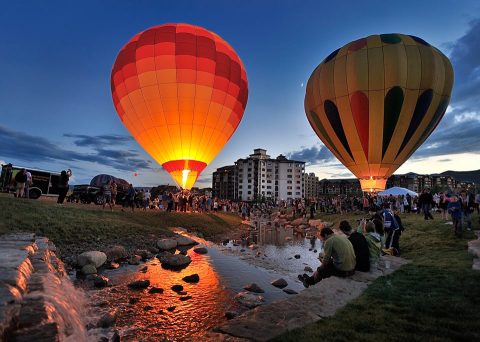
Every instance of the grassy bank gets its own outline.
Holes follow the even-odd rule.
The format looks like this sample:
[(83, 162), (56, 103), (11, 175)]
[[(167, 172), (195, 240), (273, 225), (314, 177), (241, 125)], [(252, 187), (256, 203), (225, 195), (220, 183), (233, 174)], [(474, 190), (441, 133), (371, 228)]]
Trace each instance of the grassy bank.
[(66, 204), (60, 207), (51, 201), (17, 199), (10, 196), (0, 195), (0, 234), (19, 231), (28, 231), (47, 237), (51, 240), (63, 251), (92, 248), (98, 245), (105, 246), (116, 244), (134, 244), (136, 248), (142, 248), (142, 241), (149, 239), (154, 244), (156, 237), (172, 234), (167, 227), (184, 227), (203, 234), (207, 238), (213, 239), (238, 228), (241, 223), (241, 219), (238, 215), (221, 213), (211, 214), (168, 213), (164, 212), (150, 211), (121, 212), (119, 207), (112, 212), (108, 210), (102, 210), (100, 206), (79, 204)]
[[(406, 229), (401, 239), (402, 256), (413, 262), (389, 276), (377, 279), (362, 295), (332, 317), (286, 334), (276, 340), (281, 341), (476, 341), (480, 341), (480, 272), (472, 271), (472, 257), (467, 254), (467, 241), (475, 238), (473, 232), (466, 232), (462, 239), (453, 238), (452, 225), (446, 225), (437, 215), (433, 221), (424, 221), (421, 215), (407, 214), (402, 216)], [(338, 222), (341, 218), (337, 216), (326, 216), (325, 219)], [(479, 228), (478, 215), (474, 215), (474, 228)], [(355, 217), (349, 216), (351, 223), (355, 223)]]

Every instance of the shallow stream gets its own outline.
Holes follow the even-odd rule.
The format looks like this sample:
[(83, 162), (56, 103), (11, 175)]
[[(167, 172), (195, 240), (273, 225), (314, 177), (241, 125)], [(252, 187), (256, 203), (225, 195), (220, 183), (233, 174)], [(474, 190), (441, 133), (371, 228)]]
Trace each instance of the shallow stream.
[[(115, 270), (106, 270), (101, 273), (108, 278), (114, 286), (101, 289), (85, 288), (93, 317), (116, 309), (118, 313), (116, 327), (123, 341), (158, 341), (164, 338), (181, 341), (198, 339), (205, 335), (207, 331), (226, 321), (225, 315), (227, 311), (241, 312), (246, 309), (235, 302), (234, 297), (237, 293), (242, 292), (245, 285), (256, 282), (265, 292), (260, 294), (265, 300), (266, 304), (288, 297), (288, 294), (270, 284), (274, 279), (283, 278), (288, 282), (287, 288), (300, 293), (304, 286), (298, 281), (297, 276), (307, 265), (315, 269), (318, 265), (318, 252), (322, 249), (319, 240), (313, 241), (284, 228), (270, 230), (264, 227), (253, 233), (249, 243), (257, 241), (259, 248), (252, 249), (235, 241), (217, 245), (194, 236), (189, 236), (208, 249), (208, 254), (197, 254), (191, 248), (186, 253), (193, 259), (188, 267), (178, 272), (162, 268), (158, 259), (154, 258), (137, 266), (125, 264)], [(131, 290), (127, 285), (133, 280), (150, 280), (150, 286), (162, 288), (165, 292), (152, 294), (145, 290)], [(97, 342), (101, 336), (111, 337), (112, 331), (96, 328), (89, 331), (91, 340)], [(181, 279), (190, 274), (198, 274), (201, 280), (197, 283), (189, 284)], [(170, 289), (175, 284), (183, 285), (185, 293), (179, 294)], [(300, 255), (299, 259), (294, 258), (296, 254)], [(185, 300), (184, 296), (192, 296)], [(318, 251), (313, 253), (315, 247)]]

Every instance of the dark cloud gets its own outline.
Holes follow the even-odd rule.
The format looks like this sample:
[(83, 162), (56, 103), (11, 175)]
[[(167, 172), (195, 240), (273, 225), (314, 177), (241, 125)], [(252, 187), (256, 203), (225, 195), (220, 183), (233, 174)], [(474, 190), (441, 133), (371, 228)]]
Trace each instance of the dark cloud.
[(306, 165), (314, 165), (328, 162), (336, 160), (335, 156), (324, 146), (314, 146), (310, 147), (303, 147), (301, 150), (292, 152), (286, 154), (289, 159), (297, 160), (306, 162)]
[(471, 22), (470, 28), (465, 35), (450, 45), (451, 51), (450, 57), (455, 73), (455, 82), (453, 92), (453, 97), (454, 103), (468, 107), (473, 104), (477, 106), (480, 100), (480, 93), (478, 90), (480, 86), (480, 18)]
[(68, 133), (63, 135), (65, 136), (63, 137), (74, 138), (74, 144), (80, 147), (94, 147), (118, 145), (118, 144), (122, 145), (129, 142), (133, 141), (132, 137), (120, 135), (101, 135), (93, 136), (73, 134), (68, 134)]
[[(52, 161), (60, 162), (83, 161), (90, 162), (112, 167), (118, 170), (127, 171), (134, 171), (142, 169), (150, 169), (151, 161), (142, 159), (140, 155), (130, 150), (122, 150), (104, 149), (100, 146), (110, 145), (112, 145), (115, 140), (118, 145), (122, 140), (124, 145), (128, 140), (117, 139), (113, 136), (101, 136), (104, 142), (100, 145), (90, 145), (85, 143), (95, 140), (98, 136), (94, 137), (82, 136), (81, 139), (86, 145), (76, 145), (79, 146), (87, 146), (92, 147), (92, 153), (83, 153), (66, 149), (60, 145), (56, 144), (45, 138), (11, 130), (0, 125), (0, 156), (4, 158), (9, 158), (26, 161), (30, 163)], [(64, 136), (77, 138), (80, 136), (66, 135)]]
[(471, 21), (470, 29), (461, 38), (449, 45), (451, 50), (450, 57), (454, 70), (455, 79), (449, 111), (444, 117), (435, 131), (412, 157), (414, 159), (450, 154), (456, 154), (468, 152), (473, 153), (480, 153), (480, 108), (480, 20)]

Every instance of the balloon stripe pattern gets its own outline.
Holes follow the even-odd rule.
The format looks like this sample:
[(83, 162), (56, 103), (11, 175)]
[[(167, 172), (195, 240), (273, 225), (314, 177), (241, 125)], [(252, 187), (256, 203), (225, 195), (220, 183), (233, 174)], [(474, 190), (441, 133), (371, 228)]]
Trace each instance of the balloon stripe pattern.
[(186, 24), (166, 24), (150, 28), (136, 35), (121, 49), (113, 66), (111, 76), (111, 86), (113, 102), (121, 120), (140, 145), (160, 164), (170, 173), (180, 187), (191, 188), (201, 172), (213, 159), (230, 138), (242, 119), (248, 97), (248, 81), (243, 64), (231, 46), (217, 35), (200, 27)]
[(365, 37), (347, 44), (331, 53), (314, 70), (307, 83), (305, 99), (305, 111), (310, 124), (321, 140), (343, 164), (359, 178), (365, 190), (381, 190), (385, 187), (386, 179), (405, 162), (433, 131), (443, 117), (448, 105), (453, 84), (453, 71), (450, 60), (437, 49), (418, 37), (400, 34), (382, 34)]

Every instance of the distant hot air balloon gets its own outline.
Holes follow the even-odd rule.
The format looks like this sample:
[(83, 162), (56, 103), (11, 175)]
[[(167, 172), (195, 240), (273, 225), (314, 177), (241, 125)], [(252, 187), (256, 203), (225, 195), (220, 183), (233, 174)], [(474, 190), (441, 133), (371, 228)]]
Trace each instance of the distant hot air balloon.
[(137, 177), (139, 175), (136, 171), (134, 174), (134, 177)]
[(305, 110), (310, 124), (322, 141), (343, 164), (358, 178), (364, 191), (376, 191), (385, 189), (387, 178), (406, 161), (433, 131), (443, 116), (449, 103), (453, 80), (453, 71), (450, 60), (437, 49), (418, 37), (399, 34), (374, 35), (351, 42), (331, 53), (313, 72), (307, 84), (305, 100)]
[(121, 50), (114, 64), (111, 75), (111, 83), (113, 102), (120, 118), (135, 139), (165, 170), (169, 172), (178, 185), (185, 189), (190, 189), (206, 166), (210, 163), (233, 134), (242, 118), (248, 98), (248, 84), (244, 66), (232, 47), (217, 35), (200, 27), (186, 24), (166, 24), (150, 28), (134, 36)]

